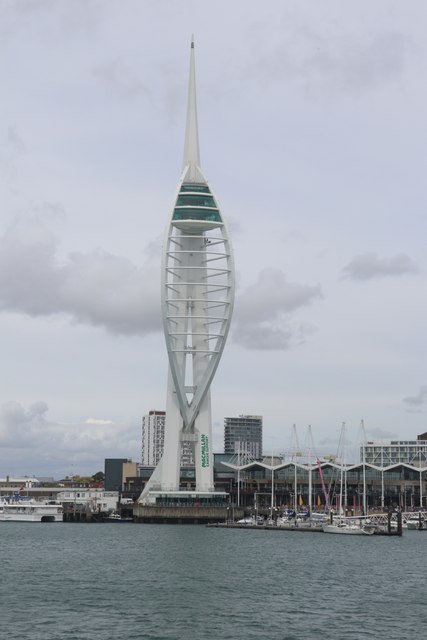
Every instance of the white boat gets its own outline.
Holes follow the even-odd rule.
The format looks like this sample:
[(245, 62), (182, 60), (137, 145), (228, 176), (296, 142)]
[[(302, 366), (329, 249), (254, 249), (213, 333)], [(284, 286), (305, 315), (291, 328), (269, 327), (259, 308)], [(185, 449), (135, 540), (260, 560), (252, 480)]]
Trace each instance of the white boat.
[(112, 513), (102, 519), (105, 522), (113, 522), (122, 523), (133, 522), (133, 518), (131, 517), (124, 517), (120, 515), (122, 514), (116, 513)]
[(418, 515), (414, 515), (406, 519), (405, 524), (407, 529), (410, 530), (427, 530), (427, 523), (423, 518)]
[(301, 525), (311, 525), (311, 520), (306, 513), (298, 513), (294, 515), (291, 515), (286, 512), (280, 516), (279, 516), (276, 523), (278, 527), (283, 527), (292, 528), (297, 527)]
[[(363, 519), (347, 518), (344, 515), (344, 509), (343, 505), (347, 505), (347, 472), (345, 462), (345, 423), (343, 423), (341, 432), (339, 449), (341, 461), (340, 470), (340, 482), (339, 511), (338, 516), (332, 517), (329, 523), (323, 524), (322, 528), (324, 533), (343, 535), (373, 535), (375, 530), (374, 526), (366, 523)], [(343, 499), (343, 491), (344, 493), (344, 502)]]
[(2, 499), (0, 506), (0, 522), (9, 521), (40, 522), (63, 522), (63, 509), (61, 504), (45, 501), (39, 501), (29, 498), (14, 498)]
[(325, 524), (322, 528), (324, 533), (334, 534), (349, 535), (374, 535), (374, 527), (370, 526), (342, 520), (334, 523)]
[(261, 516), (249, 516), (237, 521), (237, 524), (254, 525), (261, 525), (265, 523), (264, 518)]

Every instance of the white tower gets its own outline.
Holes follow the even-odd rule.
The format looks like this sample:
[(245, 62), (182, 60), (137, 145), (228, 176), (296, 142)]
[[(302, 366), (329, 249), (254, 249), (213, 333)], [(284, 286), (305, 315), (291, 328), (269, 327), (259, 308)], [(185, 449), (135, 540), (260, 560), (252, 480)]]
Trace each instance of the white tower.
[(181, 446), (182, 441), (191, 443), (195, 464), (197, 494), (214, 491), (210, 386), (223, 351), (231, 320), (234, 298), (234, 270), (232, 250), (226, 226), (219, 208), (218, 202), (200, 167), (195, 80), (194, 40), (191, 45), (189, 86), (183, 169), (174, 200), (171, 217), (166, 232), (163, 249), (161, 290), (163, 323), (169, 363), (164, 450), (162, 458), (140, 498), (141, 502), (152, 502), (155, 494), (179, 491)]

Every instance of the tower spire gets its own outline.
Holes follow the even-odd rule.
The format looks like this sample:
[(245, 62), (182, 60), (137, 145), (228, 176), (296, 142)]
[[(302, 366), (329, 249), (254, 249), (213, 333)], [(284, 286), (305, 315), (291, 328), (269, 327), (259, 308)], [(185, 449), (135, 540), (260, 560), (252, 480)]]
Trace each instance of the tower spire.
[(183, 169), (187, 166), (194, 167), (200, 167), (199, 143), (198, 136), (197, 110), (196, 97), (195, 68), (194, 36), (192, 36), (191, 44), (189, 82), (188, 89), (187, 114), (186, 125), (184, 148)]

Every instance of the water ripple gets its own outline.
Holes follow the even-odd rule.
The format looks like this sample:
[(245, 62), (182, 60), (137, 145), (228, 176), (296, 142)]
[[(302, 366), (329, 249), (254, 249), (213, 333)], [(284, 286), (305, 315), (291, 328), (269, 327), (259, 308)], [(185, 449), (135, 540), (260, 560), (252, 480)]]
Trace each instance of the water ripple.
[(45, 524), (5, 523), (1, 525), (2, 545), (2, 579), (0, 583), (2, 610), (0, 640), (16, 637), (20, 640), (188, 640), (245, 640), (265, 637), (275, 640), (310, 638), (334, 640), (382, 639), (405, 640), (422, 637), (427, 623), (424, 548), (427, 542), (427, 532), (408, 532), (401, 538), (356, 538), (305, 533), (210, 529), (200, 526)]

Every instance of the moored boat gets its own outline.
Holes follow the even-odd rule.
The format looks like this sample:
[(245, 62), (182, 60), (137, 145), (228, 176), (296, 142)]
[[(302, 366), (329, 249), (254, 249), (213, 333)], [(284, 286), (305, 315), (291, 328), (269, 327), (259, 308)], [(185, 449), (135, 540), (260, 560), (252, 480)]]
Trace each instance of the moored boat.
[(252, 526), (265, 524), (264, 518), (261, 516), (248, 516), (237, 521), (237, 524), (252, 525)]
[(427, 523), (425, 519), (420, 515), (422, 514), (415, 514), (406, 519), (405, 524), (407, 529), (410, 530), (427, 530)]
[(374, 527), (372, 526), (366, 525), (352, 521), (338, 520), (338, 521), (331, 523), (323, 525), (323, 532), (331, 534), (352, 535), (374, 535)]
[(105, 522), (109, 522), (120, 523), (133, 522), (133, 518), (131, 517), (125, 517), (118, 513), (111, 513), (103, 518), (104, 523)]
[(0, 522), (11, 521), (36, 522), (63, 522), (63, 510), (62, 505), (54, 502), (44, 501), (40, 501), (30, 498), (13, 497), (2, 499), (0, 507)]

